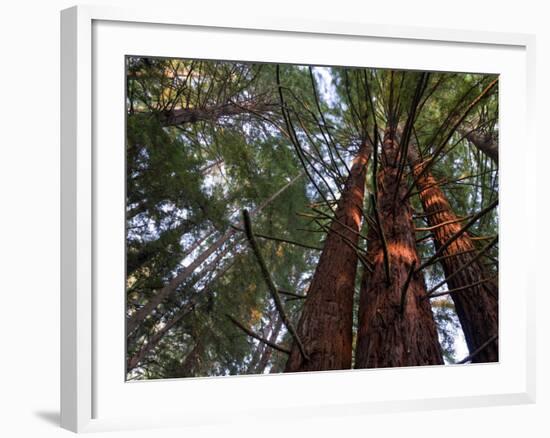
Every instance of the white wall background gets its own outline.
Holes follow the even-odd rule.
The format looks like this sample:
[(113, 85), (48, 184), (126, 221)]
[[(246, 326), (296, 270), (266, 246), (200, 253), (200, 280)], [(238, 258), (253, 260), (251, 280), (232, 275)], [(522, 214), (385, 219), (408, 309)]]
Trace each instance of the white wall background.
[[(59, 169), (59, 10), (73, 5), (73, 0), (27, 1), (3, 3), (0, 28), (0, 269), (0, 435), (7, 437), (54, 437), (71, 435), (57, 427), (59, 415)], [(295, 17), (441, 27), (535, 33), (537, 37), (537, 102), (538, 156), (532, 160), (538, 175), (538, 213), (540, 227), (547, 227), (549, 210), (542, 202), (548, 202), (549, 183), (546, 177), (550, 146), (545, 128), (549, 121), (550, 31), (545, 2), (533, 0), (514, 2), (467, 0), (444, 2), (436, 0), (392, 0), (387, 2), (366, 0), (315, 1), (279, 0), (269, 2), (237, 0), (225, 1), (114, 0), (94, 2), (100, 4), (135, 6), (153, 4), (160, 7), (189, 7), (207, 12), (214, 9), (236, 13), (253, 12)], [(536, 405), (443, 411), (310, 420), (291, 423), (273, 422), (262, 427), (227, 426), (222, 429), (207, 427), (196, 429), (109, 433), (108, 437), (199, 436), (279, 437), (310, 436), (405, 436), (409, 437), (520, 436), (538, 437), (549, 436), (550, 386), (548, 377), (549, 361), (548, 287), (542, 280), (548, 268), (549, 233), (540, 231), (538, 254), (526, 254), (540, 271), (537, 300), (538, 316), (538, 400)]]

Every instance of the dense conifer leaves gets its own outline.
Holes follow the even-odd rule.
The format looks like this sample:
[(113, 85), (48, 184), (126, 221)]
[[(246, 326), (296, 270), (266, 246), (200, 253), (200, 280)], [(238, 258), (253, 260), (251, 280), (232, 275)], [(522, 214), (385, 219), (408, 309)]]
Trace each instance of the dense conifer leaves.
[[(483, 362), (498, 360), (498, 242), (498, 208), (476, 215), (498, 200), (498, 81), (491, 75), (150, 58), (127, 57), (126, 208), (126, 277), (127, 379), (151, 379), (436, 364), (466, 361)], [(459, 238), (452, 236), (474, 217), (472, 225)], [(249, 211), (250, 224), (243, 223), (242, 210)], [(464, 288), (447, 296), (440, 294), (455, 288)], [(440, 296), (427, 299), (427, 290)]]

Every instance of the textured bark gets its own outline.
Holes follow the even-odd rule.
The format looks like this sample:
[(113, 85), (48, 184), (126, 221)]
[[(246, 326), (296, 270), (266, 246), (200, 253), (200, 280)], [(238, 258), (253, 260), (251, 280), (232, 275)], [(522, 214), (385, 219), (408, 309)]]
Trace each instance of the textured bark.
[(306, 349), (309, 360), (303, 358), (295, 342), (286, 365), (285, 372), (331, 370), (351, 368), (352, 350), (352, 330), (353, 298), (358, 258), (356, 250), (349, 245), (358, 243), (361, 220), (367, 162), (371, 151), (370, 145), (363, 141), (354, 160), (335, 214), (335, 218), (331, 225), (314, 275), (312, 279), (297, 330), (298, 334)]
[(378, 175), (378, 185), (380, 189), (377, 200), (377, 207), (383, 232), (386, 240), (390, 266), (390, 284), (388, 284), (384, 266), (384, 251), (382, 240), (373, 226), (369, 228), (368, 257), (373, 267), (373, 273), (364, 272), (361, 286), (355, 368), (371, 368), (434, 365), (443, 363), (436, 327), (429, 302), (425, 299), (426, 289), (422, 274), (413, 274), (407, 286), (403, 310), (401, 313), (401, 297), (410, 272), (420, 261), (416, 248), (412, 210), (408, 201), (400, 202), (407, 189), (404, 178), (397, 188), (398, 160), (398, 146), (390, 133), (386, 133), (383, 146), (386, 158)]
[(230, 117), (244, 114), (249, 115), (255, 113), (267, 113), (277, 107), (275, 104), (271, 104), (260, 102), (243, 102), (239, 104), (231, 103), (193, 108), (187, 108), (175, 109), (161, 113), (160, 121), (163, 126), (175, 126), (190, 123), (195, 123), (200, 121), (215, 122), (224, 117)]
[[(498, 285), (496, 281), (488, 281), (473, 287), (451, 294), (465, 337), (470, 352), (475, 351), (489, 339), (498, 334)], [(460, 230), (462, 225), (453, 211), (445, 195), (430, 172), (426, 172), (422, 175), (422, 164), (416, 153), (415, 146), (411, 145), (409, 157), (415, 178), (420, 175), (416, 183), (420, 198), (430, 226), (435, 227), (432, 231), (436, 248), (441, 247), (446, 241)], [(448, 283), (448, 288), (453, 289), (467, 286), (491, 276), (477, 260), (456, 275), (454, 273), (469, 262), (476, 256), (475, 247), (469, 235), (465, 232), (444, 250), (441, 261), (446, 277), (450, 277)], [(495, 340), (474, 357), (473, 362), (481, 363), (498, 361), (498, 340)]]
[(472, 125), (466, 124), (466, 128), (459, 128), (460, 134), (465, 136), (471, 143), (494, 161), (498, 166), (499, 154), (498, 143), (493, 135), (476, 130)]

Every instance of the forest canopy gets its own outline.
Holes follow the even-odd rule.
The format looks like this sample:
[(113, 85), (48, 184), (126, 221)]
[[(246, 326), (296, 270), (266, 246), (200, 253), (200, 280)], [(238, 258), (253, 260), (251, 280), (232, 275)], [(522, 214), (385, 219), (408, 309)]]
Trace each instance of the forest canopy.
[(458, 73), (137, 57), (126, 58), (126, 367), (129, 380), (432, 365), (498, 361), (498, 75)]

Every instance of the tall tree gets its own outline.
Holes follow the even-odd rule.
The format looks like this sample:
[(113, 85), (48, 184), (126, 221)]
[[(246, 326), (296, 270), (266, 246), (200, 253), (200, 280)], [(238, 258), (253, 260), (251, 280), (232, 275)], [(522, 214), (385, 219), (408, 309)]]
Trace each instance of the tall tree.
[(491, 339), (493, 340), (472, 358), (472, 362), (498, 362), (498, 342), (495, 337), (498, 333), (498, 285), (493, 273), (485, 269), (479, 256), (479, 251), (474, 244), (468, 232), (464, 231), (465, 220), (457, 217), (437, 181), (430, 172), (424, 172), (425, 161), (420, 160), (416, 143), (411, 142), (409, 149), (409, 161), (430, 231), (433, 235), (436, 249), (440, 254), (439, 258), (445, 273), (445, 281), (439, 282), (433, 289), (446, 283), (450, 290), (456, 290), (451, 296), (454, 302), (459, 319), (461, 323), (469, 350), (473, 353)]
[(362, 211), (367, 165), (372, 148), (365, 139), (361, 144), (354, 160), (326, 238), (323, 250), (309, 288), (298, 326), (298, 335), (306, 347), (308, 358), (304, 358), (296, 345), (293, 346), (285, 369), (286, 372), (329, 370), (351, 368), (352, 349), (353, 299), (356, 273), (358, 260), (357, 249), (362, 218)]
[(370, 275), (365, 269), (361, 287), (355, 368), (371, 368), (443, 364), (437, 332), (429, 302), (426, 298), (426, 290), (424, 280), (421, 274), (415, 272), (415, 266), (419, 266), (420, 259), (416, 249), (412, 211), (408, 201), (400, 202), (407, 189), (405, 179), (398, 180), (400, 148), (395, 138), (395, 132), (390, 127), (385, 134), (382, 148), (383, 154), (382, 167), (378, 176), (378, 186), (382, 188), (373, 204), (378, 227), (369, 240), (369, 259), (374, 269)]
[[(497, 97), (488, 95), (471, 105), (472, 99), (494, 79), (487, 75), (407, 72), (375, 69), (250, 64), (229, 62), (128, 58), (127, 213), (127, 279), (128, 377), (134, 379), (435, 364), (442, 363), (437, 328), (447, 361), (456, 362), (452, 345), (458, 338), (459, 319), (474, 361), (485, 361), (495, 342), (498, 314), (486, 328), (477, 321), (488, 304), (469, 293), (472, 289), (490, 287), (499, 267), (495, 257), (497, 215), (484, 208), (495, 205), (498, 172), (470, 133), (482, 134), (495, 142), (498, 137)], [(448, 216), (428, 209), (424, 193), (446, 198)], [(479, 339), (471, 344), (466, 323), (471, 320)], [(463, 237), (473, 246), (456, 253), (455, 244), (464, 246)], [(242, 209), (252, 212), (247, 222), (238, 220)], [(359, 262), (364, 276), (357, 276)], [(435, 321), (430, 307), (437, 309)]]

